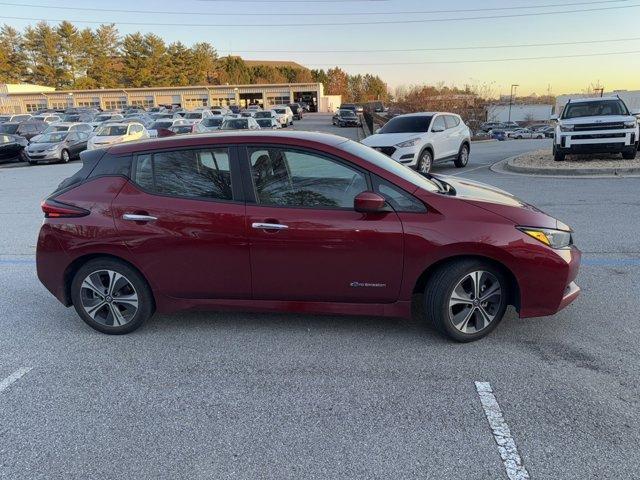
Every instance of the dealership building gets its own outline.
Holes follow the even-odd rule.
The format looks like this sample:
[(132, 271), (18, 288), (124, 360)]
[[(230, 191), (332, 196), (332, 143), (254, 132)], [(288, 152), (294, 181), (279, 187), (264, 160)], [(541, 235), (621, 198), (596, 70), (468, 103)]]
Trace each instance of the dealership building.
[(178, 105), (189, 110), (198, 107), (207, 107), (237, 105), (243, 107), (257, 103), (264, 107), (301, 101), (307, 102), (320, 112), (333, 112), (340, 104), (340, 96), (325, 96), (322, 83), (289, 83), (283, 84), (235, 85), (217, 85), (170, 87), (126, 88), (86, 90), (58, 90), (48, 87), (20, 84), (0, 84), (0, 113), (25, 113), (47, 108), (54, 109), (64, 109), (74, 107), (91, 107), (106, 110), (117, 110), (129, 106), (152, 107), (162, 105)]

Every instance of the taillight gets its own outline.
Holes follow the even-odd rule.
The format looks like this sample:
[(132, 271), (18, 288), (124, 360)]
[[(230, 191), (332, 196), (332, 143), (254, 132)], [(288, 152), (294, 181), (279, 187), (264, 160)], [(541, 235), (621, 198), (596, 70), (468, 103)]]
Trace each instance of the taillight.
[(72, 205), (61, 203), (51, 199), (47, 199), (41, 202), (41, 208), (45, 215), (45, 218), (66, 218), (81, 217), (89, 215), (89, 211), (80, 207)]

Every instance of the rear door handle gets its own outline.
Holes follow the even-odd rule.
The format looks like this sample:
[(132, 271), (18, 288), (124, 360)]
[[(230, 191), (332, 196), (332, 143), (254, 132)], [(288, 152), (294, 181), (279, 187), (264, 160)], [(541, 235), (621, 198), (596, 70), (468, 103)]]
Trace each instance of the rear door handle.
[(152, 222), (157, 220), (157, 217), (152, 216), (148, 215), (135, 214), (125, 213), (127, 214), (123, 214), (122, 219), (127, 221), (144, 222)]
[(266, 223), (254, 222), (256, 223), (252, 223), (252, 228), (256, 229), (267, 230), (284, 230), (289, 229), (287, 225), (272, 223)]

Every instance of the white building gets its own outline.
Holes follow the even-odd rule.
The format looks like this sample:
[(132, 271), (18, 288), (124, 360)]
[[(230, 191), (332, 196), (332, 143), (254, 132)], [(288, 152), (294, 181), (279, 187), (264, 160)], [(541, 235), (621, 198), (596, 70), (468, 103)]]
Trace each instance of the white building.
[[(548, 122), (552, 118), (554, 106), (545, 104), (512, 104), (510, 117), (511, 121), (520, 122)], [(487, 107), (487, 122), (505, 122), (509, 121), (509, 104), (494, 104)]]

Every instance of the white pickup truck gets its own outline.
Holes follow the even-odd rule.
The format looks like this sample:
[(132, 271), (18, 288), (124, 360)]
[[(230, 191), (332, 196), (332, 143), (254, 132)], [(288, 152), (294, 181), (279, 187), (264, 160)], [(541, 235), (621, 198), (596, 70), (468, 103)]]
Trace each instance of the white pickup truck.
[(588, 98), (572, 99), (565, 106), (561, 116), (557, 119), (553, 149), (554, 159), (562, 162), (567, 154), (590, 153), (622, 153), (623, 159), (634, 159), (638, 150), (639, 134), (638, 118), (630, 113), (624, 102), (619, 97), (604, 97), (600, 98)]

